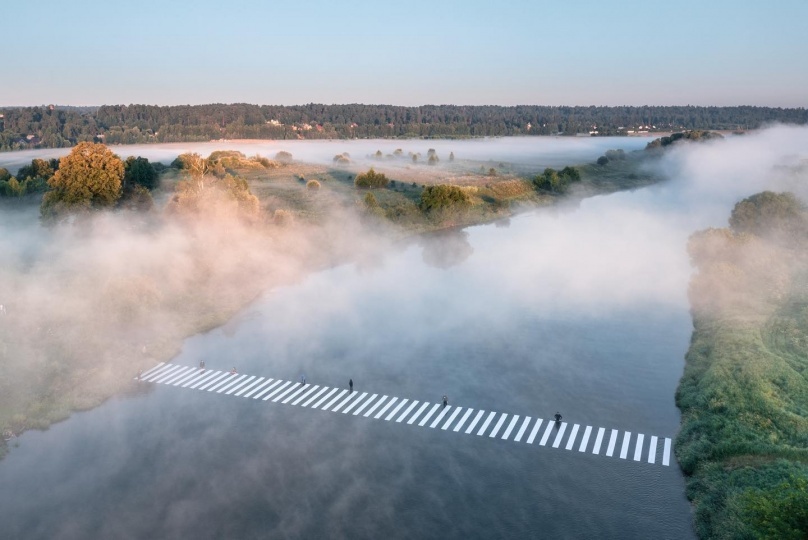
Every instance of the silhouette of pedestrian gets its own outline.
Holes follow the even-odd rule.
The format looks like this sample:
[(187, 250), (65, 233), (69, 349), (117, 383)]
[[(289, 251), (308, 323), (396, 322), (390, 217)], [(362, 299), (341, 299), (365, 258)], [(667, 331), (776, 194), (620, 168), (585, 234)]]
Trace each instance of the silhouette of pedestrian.
[(306, 378), (304, 373), (302, 376), (301, 374), (301, 383), (304, 387), (306, 384)]
[(204, 370), (206, 366), (206, 365), (204, 360), (201, 360), (199, 365), (200, 369)]
[(445, 394), (442, 399), (442, 404), (444, 408), (447, 406), (448, 402), (448, 398)]
[(350, 393), (352, 393), (353, 389), (353, 380), (351, 379), (349, 379), (349, 383)]
[(561, 421), (562, 417), (559, 412), (556, 412), (554, 416), (556, 423), (558, 423)]

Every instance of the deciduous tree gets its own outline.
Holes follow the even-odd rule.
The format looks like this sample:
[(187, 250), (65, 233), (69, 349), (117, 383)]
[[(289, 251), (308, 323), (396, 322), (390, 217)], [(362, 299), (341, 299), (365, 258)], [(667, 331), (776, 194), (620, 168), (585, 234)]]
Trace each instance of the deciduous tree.
[(41, 213), (44, 218), (56, 217), (62, 213), (80, 210), (99, 209), (112, 207), (121, 196), (121, 188), (124, 175), (124, 165), (120, 158), (102, 144), (84, 142), (78, 144), (69, 155), (60, 160), (59, 168), (48, 182), (51, 189), (43, 198)]
[(388, 178), (383, 173), (376, 173), (374, 169), (372, 168), (365, 173), (357, 175), (354, 183), (357, 188), (366, 189), (385, 188), (389, 182)]

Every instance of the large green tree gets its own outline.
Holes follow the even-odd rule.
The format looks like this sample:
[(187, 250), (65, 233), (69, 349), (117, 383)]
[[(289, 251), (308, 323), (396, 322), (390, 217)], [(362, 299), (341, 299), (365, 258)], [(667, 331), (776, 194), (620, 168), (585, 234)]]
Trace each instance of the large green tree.
[(24, 166), (20, 168), (16, 176), (20, 179), (24, 180), (28, 178), (41, 178), (47, 181), (54, 175), (54, 171), (58, 168), (58, 160), (55, 159), (48, 161), (41, 159), (33, 159), (30, 165)]
[(140, 185), (149, 190), (155, 189), (158, 184), (158, 174), (147, 158), (130, 156), (125, 162), (124, 187), (132, 188), (136, 185)]
[(803, 240), (808, 234), (808, 215), (802, 203), (791, 193), (775, 193), (768, 190), (749, 197), (737, 203), (732, 211), (729, 221), (732, 230), (739, 233), (747, 233), (771, 239), (782, 240)]
[(124, 175), (124, 164), (120, 158), (102, 144), (84, 142), (78, 144), (69, 155), (60, 160), (58, 170), (48, 182), (51, 189), (44, 196), (41, 208), (42, 218), (53, 218), (65, 213), (93, 209), (111, 208), (121, 196), (121, 188)]
[(421, 210), (428, 214), (443, 212), (449, 210), (463, 212), (472, 204), (467, 193), (459, 187), (450, 185), (435, 185), (426, 187), (422, 192), (419, 206)]
[(370, 168), (367, 172), (357, 175), (354, 182), (356, 187), (362, 189), (373, 189), (386, 187), (389, 181), (385, 174), (375, 172), (374, 168)]
[(580, 181), (580, 173), (576, 168), (567, 166), (559, 172), (551, 168), (546, 168), (544, 172), (540, 175), (536, 176), (533, 180), (534, 185), (539, 189), (556, 193), (565, 193), (570, 183)]

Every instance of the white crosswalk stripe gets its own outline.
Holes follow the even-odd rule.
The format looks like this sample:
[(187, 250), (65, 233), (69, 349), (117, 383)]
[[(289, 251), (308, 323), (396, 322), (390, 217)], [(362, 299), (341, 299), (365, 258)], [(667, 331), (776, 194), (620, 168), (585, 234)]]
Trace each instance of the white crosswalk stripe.
[(346, 399), (339, 403), (337, 406), (332, 409), (332, 412), (339, 412), (345, 404), (346, 404), (358, 395), (352, 392), (351, 392)]
[(486, 430), (493, 418), (494, 418), (496, 414), (497, 413), (492, 411), (486, 419), (484, 423), (480, 429), (477, 433), (478, 436), (482, 436), (483, 434)]
[(413, 409), (419, 402), (420, 401), (414, 400), (404, 412), (396, 419), (396, 423), (400, 423), (401, 422), (410, 414)]
[(234, 387), (236, 385), (248, 377), (247, 375), (243, 375), (243, 376), (236, 378), (232, 380), (227, 384), (218, 390), (217, 393), (223, 393), (224, 391)]
[(367, 417), (369, 417), (381, 404), (385, 402), (388, 396), (384, 395), (362, 416)]
[(495, 438), (504, 422), (507, 417), (507, 413), (502, 413), (490, 434), (489, 435), (490, 438)]
[(650, 444), (648, 458), (648, 464), (654, 464), (656, 459), (656, 453), (657, 449), (658, 437), (653, 435), (650, 440)]
[(577, 436), (577, 433), (579, 429), (579, 424), (574, 424), (565, 448), (566, 450), (570, 450), (573, 448), (575, 440)]
[(450, 410), (452, 407), (448, 405), (444, 406), (443, 406), (441, 411), (429, 427), (431, 428), (435, 428), (440, 421), (444, 416), (448, 410)]
[(245, 393), (243, 397), (247, 398), (250, 397), (258, 391), (264, 391), (265, 387), (271, 383), (275, 379), (268, 378), (260, 384), (256, 386), (251, 390), (249, 392)]
[(178, 386), (183, 384), (189, 381), (194, 380), (203, 374), (204, 374), (204, 370), (190, 370), (190, 371), (178, 379), (169, 384), (173, 386)]
[(328, 410), (349, 391), (347, 389), (343, 389), (332, 399), (326, 403), (327, 404), (322, 407), (322, 410)]
[(254, 379), (255, 379), (255, 376), (249, 376), (248, 378), (239, 384), (235, 386), (226, 392), (226, 395), (229, 395), (248, 384), (248, 383)]
[(592, 426), (587, 426), (584, 433), (581, 444), (579, 448), (579, 452), (585, 452), (591, 434), (592, 428)]
[(271, 379), (267, 382), (272, 382), (263, 388), (258, 392), (252, 396), (252, 399), (257, 400), (265, 394), (282, 383), (282, 380), (275, 380)]
[(620, 459), (626, 459), (631, 437), (631, 432), (625, 432), (621, 449), (620, 455)]
[(644, 438), (644, 434), (638, 434), (638, 436), (635, 448), (634, 461), (640, 461), (643, 446)]
[[(460, 407), (384, 395), (353, 392), (347, 389), (299, 383), (277, 379), (236, 374), (229, 371), (218, 371), (169, 363), (160, 363), (134, 379), (140, 383), (150, 383), (179, 388), (188, 388), (264, 401), (321, 410), (385, 420), (454, 432), (484, 436), (488, 431), (488, 438), (533, 445), (544, 427), (538, 445), (546, 448), (552, 437), (549, 447), (571, 451), (577, 447), (579, 453), (587, 452), (593, 432), (597, 428), (590, 454), (614, 457), (618, 439), (622, 436), (618, 459), (627, 460), (632, 442), (632, 432), (609, 428), (608, 443), (605, 436), (608, 428), (574, 423), (548, 421), (545, 425), (542, 418), (474, 409), (470, 407)], [(664, 439), (661, 461), (662, 466), (670, 466), (672, 439), (651, 435), (649, 439), (646, 462), (656, 465), (660, 439)], [(633, 462), (643, 462), (646, 435), (638, 432), (634, 442)], [(601, 454), (605, 441), (606, 445), (605, 453)], [(579, 445), (577, 436), (582, 432)]]
[(545, 446), (548, 439), (554, 426), (554, 424), (552, 421), (548, 421), (548, 423), (540, 442), (540, 446)]
[(244, 393), (260, 384), (264, 379), (264, 377), (258, 377), (258, 378), (248, 384), (244, 386), (237, 392), (234, 395), (238, 397), (239, 396)]
[(211, 375), (211, 371), (202, 370), (189, 379), (185, 381), (180, 381), (174, 385), (176, 386), (180, 386), (184, 388), (197, 382)]
[(606, 455), (610, 457), (613, 456), (615, 446), (618, 433), (618, 430), (612, 428), (608, 447)]
[(229, 372), (219, 372), (216, 376), (206, 381), (206, 382), (197, 388), (200, 390), (205, 390), (209, 387), (214, 384), (218, 384), (220, 381), (229, 376)]
[(347, 414), (351, 410), (367, 396), (367, 392), (364, 392), (360, 395), (353, 401), (344, 409), (342, 410), (343, 414)]
[(475, 417), (472, 422), (466, 430), (465, 432), (466, 434), (470, 434), (481, 418), (483, 416), (484, 412), (483, 410), (480, 410)]
[(391, 406), (397, 402), (398, 398), (396, 397), (392, 397), (377, 414), (374, 418), (375, 419), (379, 419)]
[(465, 423), (469, 416), (473, 413), (473, 409), (469, 407), (460, 420), (456, 425), (453, 430), (454, 432), (458, 432), (462, 427)]
[(140, 374), (140, 380), (144, 380), (147, 376), (148, 377), (158, 370), (164, 367), (166, 364), (162, 362), (160, 362), (154, 367)]
[(186, 369), (181, 366), (173, 366), (157, 374), (151, 378), (149, 382), (161, 383), (170, 377), (179, 370)]
[(331, 396), (339, 391), (339, 388), (333, 388), (323, 396), (320, 400), (313, 404), (311, 408), (313, 409), (317, 409), (321, 406), (320, 405), (327, 401)]
[(289, 386), (284, 390), (275, 395), (274, 399), (272, 399), (272, 402), (277, 402), (282, 399), (297, 388), (299, 389), (299, 387), (294, 384), (292, 384), (290, 380), (290, 382), (291, 386)]
[[(315, 400), (322, 394), (327, 391), (329, 387), (323, 387), (318, 391), (311, 397), (300, 406), (305, 407), (307, 407), (311, 402)], [(317, 388), (316, 384), (315, 386), (315, 390)]]
[[(188, 382), (192, 384), (190, 384), (189, 389), (195, 389), (202, 384), (208, 382), (224, 372), (218, 371), (209, 371), (204, 375), (200, 378)], [(185, 383), (182, 387), (186, 387)]]
[(531, 418), (530, 416), (526, 416), (524, 419), (522, 424), (514, 439), (514, 442), (520, 442), (530, 422)]
[(605, 428), (599, 427), (592, 453), (595, 454), (599, 454), (605, 430)]
[(309, 396), (319, 388), (319, 385), (312, 385), (308, 384), (304, 386), (303, 391), (292, 403), (292, 405), (297, 405)]
[(439, 409), (441, 405), (439, 404), (435, 404), (432, 409), (430, 409), (428, 413), (424, 416), (418, 424), (418, 426), (424, 426), (432, 415)]
[(308, 389), (307, 385), (300, 384), (293, 392), (285, 397), (280, 403), (285, 404), (303, 393)]
[(416, 412), (417, 413), (413, 414), (407, 422), (407, 424), (412, 424), (429, 405), (429, 403), (428, 402), (424, 402), (421, 406)]
[(286, 381), (281, 384), (281, 385), (277, 387), (261, 399), (264, 401), (267, 401), (280, 392), (282, 392), (285, 388), (291, 384), (292, 384), (291, 381)]
[(385, 417), (385, 421), (388, 421), (394, 417), (399, 411), (408, 401), (407, 399), (404, 399), (397, 405), (387, 417)]
[(558, 448), (563, 438), (563, 436), (566, 430), (567, 424), (566, 422), (562, 422), (555, 438), (552, 444), (552, 448)]
[(359, 415), (369, 404), (373, 402), (378, 395), (379, 394), (373, 394), (359, 407), (354, 411), (353, 415)]
[(447, 430), (447, 429), (453, 422), (459, 413), (462, 409), (461, 407), (455, 407), (453, 412), (449, 418), (443, 425), (441, 428), (443, 430)]
[(531, 432), (527, 441), (527, 444), (533, 444), (541, 425), (542, 425), (543, 419), (539, 418), (538, 418)]
[(665, 438), (664, 443), (664, 451), (662, 461), (662, 466), (669, 466), (669, 462), (671, 446), (671, 438)]

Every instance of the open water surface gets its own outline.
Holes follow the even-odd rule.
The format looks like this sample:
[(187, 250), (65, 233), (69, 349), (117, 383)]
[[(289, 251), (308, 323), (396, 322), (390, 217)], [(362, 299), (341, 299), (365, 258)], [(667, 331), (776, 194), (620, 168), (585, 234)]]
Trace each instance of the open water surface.
[[(670, 467), (633, 460), (502, 440), (189, 389), (143, 383), (141, 394), (116, 398), (42, 432), (25, 433), (0, 466), (0, 537), (25, 539), (168, 538), (692, 538), (691, 512), (684, 495), (684, 480), (673, 458)], [(309, 383), (344, 387), (352, 377), (357, 389), (437, 403), (445, 393), (452, 404), (544, 418), (559, 410), (569, 422), (674, 438), (680, 419), (673, 400), (692, 329), (685, 294), (690, 270), (684, 246), (692, 227), (691, 210), (665, 185), (585, 200), (577, 207), (541, 210), (501, 222), (421, 239), (393, 248), (360, 265), (350, 264), (313, 274), (297, 285), (268, 292), (222, 328), (188, 339), (175, 363), (210, 367), (297, 381), (304, 372)]]

